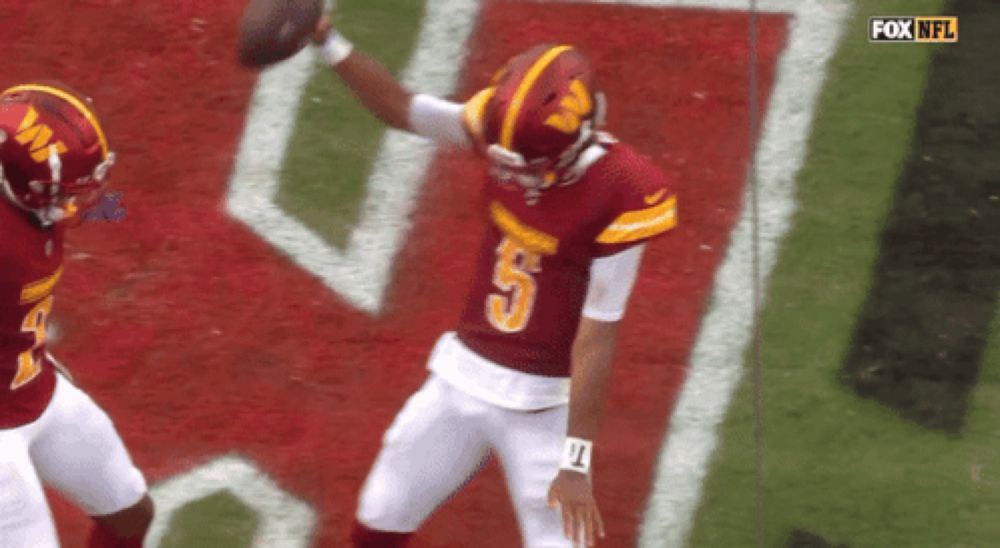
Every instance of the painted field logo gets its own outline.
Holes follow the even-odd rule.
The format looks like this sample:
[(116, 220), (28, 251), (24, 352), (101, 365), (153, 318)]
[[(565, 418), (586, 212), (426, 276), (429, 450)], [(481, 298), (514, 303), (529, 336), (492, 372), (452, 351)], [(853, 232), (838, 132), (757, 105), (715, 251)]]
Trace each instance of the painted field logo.
[(869, 22), (869, 39), (873, 42), (907, 42), (930, 43), (953, 43), (958, 41), (958, 18), (953, 16), (933, 17), (870, 17)]

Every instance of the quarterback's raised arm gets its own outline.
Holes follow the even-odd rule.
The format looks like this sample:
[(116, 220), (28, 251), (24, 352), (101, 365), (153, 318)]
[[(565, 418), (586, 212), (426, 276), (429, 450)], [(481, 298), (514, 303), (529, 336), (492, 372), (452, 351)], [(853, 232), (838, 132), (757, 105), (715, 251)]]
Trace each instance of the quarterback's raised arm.
[(463, 105), (427, 95), (417, 94), (408, 89), (379, 61), (358, 50), (330, 25), (328, 18), (324, 17), (318, 24), (312, 40), (320, 49), (324, 60), (369, 111), (389, 126), (418, 134), (439, 142), (461, 146), (470, 145), (471, 141), (462, 122)]

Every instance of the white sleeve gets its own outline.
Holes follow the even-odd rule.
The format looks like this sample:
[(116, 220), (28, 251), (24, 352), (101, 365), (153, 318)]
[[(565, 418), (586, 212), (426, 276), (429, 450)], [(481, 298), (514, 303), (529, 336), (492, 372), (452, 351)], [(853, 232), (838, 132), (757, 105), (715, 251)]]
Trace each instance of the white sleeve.
[(619, 321), (624, 315), (626, 306), (639, 270), (644, 245), (636, 245), (614, 255), (593, 259), (590, 270), (590, 280), (582, 315), (590, 319), (610, 322)]
[(410, 128), (417, 134), (442, 144), (447, 144), (462, 147), (468, 147), (472, 145), (472, 141), (463, 124), (462, 118), (464, 105), (460, 103), (456, 103), (425, 94), (415, 94), (411, 100), (408, 116)]

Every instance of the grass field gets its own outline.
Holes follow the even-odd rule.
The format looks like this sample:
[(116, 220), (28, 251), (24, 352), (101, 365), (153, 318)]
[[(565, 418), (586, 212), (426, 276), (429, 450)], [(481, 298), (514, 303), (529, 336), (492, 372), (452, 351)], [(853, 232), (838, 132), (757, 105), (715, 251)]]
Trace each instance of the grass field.
[[(916, 110), (924, 90), (927, 66), (936, 47), (891, 47), (868, 43), (865, 34), (867, 16), (890, 14), (937, 14), (945, 7), (942, 1), (860, 0), (825, 87), (807, 163), (798, 180), (799, 211), (771, 283), (763, 322), (765, 503), (766, 546), (784, 545), (796, 529), (854, 547), (924, 546), (929, 547), (991, 546), (1000, 538), (1000, 491), (996, 482), (976, 481), (974, 469), (992, 470), (1000, 450), (998, 393), (1000, 376), (1000, 342), (995, 328), (966, 427), (959, 435), (947, 435), (901, 419), (892, 411), (859, 396), (836, 380), (857, 316), (869, 288), (882, 223), (890, 206), (901, 167), (908, 154)], [(754, 542), (754, 456), (751, 387), (746, 381), (732, 404), (692, 538), (692, 546), (748, 546)]]
[(243, 547), (252, 545), (254, 533), (260, 522), (255, 513), (238, 499), (227, 492), (221, 492), (186, 505), (174, 515), (169, 532), (160, 543), (161, 548), (230, 547)]

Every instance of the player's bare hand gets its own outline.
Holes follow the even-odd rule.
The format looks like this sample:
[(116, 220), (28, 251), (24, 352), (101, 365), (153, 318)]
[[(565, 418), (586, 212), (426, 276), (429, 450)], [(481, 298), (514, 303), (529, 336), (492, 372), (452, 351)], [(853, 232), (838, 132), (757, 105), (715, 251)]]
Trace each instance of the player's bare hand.
[(326, 41), (333, 29), (329, 14), (320, 18), (313, 33), (311, 38), (314, 44), (321, 45)]
[(550, 507), (555, 507), (557, 503), (561, 509), (565, 535), (574, 542), (585, 542), (587, 546), (593, 546), (595, 542), (595, 532), (602, 539), (605, 535), (604, 525), (594, 497), (591, 483), (587, 475), (567, 470), (561, 470), (552, 483), (548, 495), (548, 502)]

